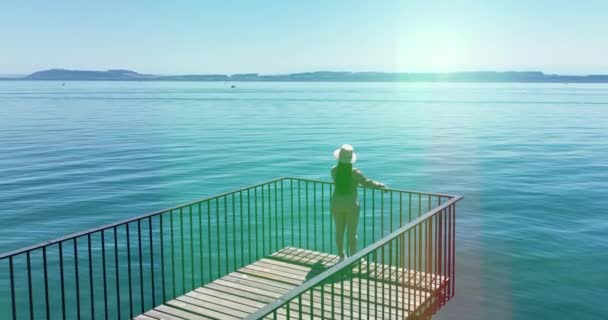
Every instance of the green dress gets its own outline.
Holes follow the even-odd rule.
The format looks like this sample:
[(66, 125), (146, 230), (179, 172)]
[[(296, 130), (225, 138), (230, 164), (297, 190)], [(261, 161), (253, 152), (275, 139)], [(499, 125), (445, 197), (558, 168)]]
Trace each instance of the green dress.
[[(349, 193), (344, 194), (336, 193), (335, 188), (332, 197), (331, 208), (332, 214), (341, 214), (350, 215), (354, 213), (358, 216), (359, 208), (358, 192), (357, 188), (359, 185), (372, 188), (379, 188), (384, 186), (383, 184), (372, 180), (367, 177), (358, 169), (353, 167), (352, 174), (352, 184)], [(331, 172), (333, 181), (335, 182), (337, 165), (332, 167)]]

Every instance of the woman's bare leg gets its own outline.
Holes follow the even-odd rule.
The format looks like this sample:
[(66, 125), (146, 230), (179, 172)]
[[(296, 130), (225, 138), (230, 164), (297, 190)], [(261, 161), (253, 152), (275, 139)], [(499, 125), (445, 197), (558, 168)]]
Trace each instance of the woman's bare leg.
[(336, 234), (336, 244), (338, 251), (340, 257), (342, 258), (345, 256), (344, 247), (344, 236), (346, 224), (346, 214), (342, 213), (334, 213), (333, 215), (334, 219)]
[(357, 210), (349, 213), (346, 220), (347, 236), (347, 242), (349, 250), (348, 255), (350, 256), (357, 252), (357, 232), (359, 220), (359, 211), (357, 207)]

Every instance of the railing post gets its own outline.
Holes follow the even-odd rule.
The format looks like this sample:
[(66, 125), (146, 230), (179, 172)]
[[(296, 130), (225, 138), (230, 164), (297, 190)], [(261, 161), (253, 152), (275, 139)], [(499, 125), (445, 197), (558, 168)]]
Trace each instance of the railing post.
[(185, 276), (186, 275), (185, 268), (185, 251), (184, 238), (184, 234), (183, 215), (184, 217), (183, 209), (181, 206), (179, 210), (180, 232), (180, 245), (181, 263), (180, 261), (181, 269), (182, 291), (184, 291), (186, 287), (186, 283)]
[(94, 293), (93, 272), (92, 253), (92, 249), (91, 234), (88, 234), (87, 237), (88, 258), (89, 278), (89, 287), (91, 313), (91, 319), (94, 320), (95, 318), (95, 304)]
[[(306, 248), (310, 250), (310, 246), (309, 239), (310, 241), (309, 222), (309, 185), (308, 181), (306, 181), (305, 186), (305, 208), (306, 220), (305, 222), (306, 226), (305, 231), (306, 229)], [(301, 197), (301, 195), (298, 196)]]
[[(203, 236), (202, 211), (202, 207), (200, 202), (197, 204), (198, 208), (199, 232), (199, 265), (200, 271), (199, 269), (200, 280), (199, 285), (203, 285), (204, 281), (203, 264)], [(241, 220), (241, 224), (242, 226), (242, 222)], [(241, 232), (242, 234), (242, 229)]]
[[(237, 242), (236, 237), (237, 239), (236, 224), (236, 210), (237, 212), (235, 205), (235, 194), (233, 193), (231, 197), (232, 209), (232, 233), (233, 261), (233, 269), (231, 270), (236, 270), (237, 268)], [(192, 271), (194, 277), (194, 266), (193, 264)], [(192, 248), (193, 246), (194, 245), (192, 241)], [(194, 259), (191, 260), (194, 261)]]
[(17, 319), (17, 314), (15, 292), (14, 270), (14, 267), (13, 256), (9, 257), (9, 265), (10, 285), (11, 296), (12, 312), (12, 319), (15, 320)]
[(452, 235), (452, 276), (451, 274), (452, 283), (451, 290), (452, 288), (451, 296), (452, 298), (455, 294), (455, 241), (456, 239), (455, 234), (456, 206), (454, 203), (450, 208), (451, 213), (452, 230), (451, 237)]
[(251, 216), (250, 195), (250, 189), (247, 189), (247, 218), (248, 224), (247, 222), (248, 248), (248, 260), (250, 264), (252, 261), (252, 252), (251, 243), (252, 241), (251, 236)]
[(223, 203), (224, 209), (224, 243), (225, 249), (224, 253), (226, 257), (225, 260), (225, 273), (229, 273), (229, 253), (228, 255), (229, 250), (228, 245), (229, 247), (228, 234), (228, 208), (227, 195), (222, 198), (224, 199)]
[(274, 204), (275, 210), (274, 208), (275, 220), (275, 249), (277, 250), (281, 249), (279, 247), (279, 229), (278, 225), (279, 225), (278, 221), (279, 219), (278, 200), (277, 196), (278, 196), (277, 186), (277, 182), (275, 180), (274, 185)]
[[(399, 258), (398, 262), (400, 266), (404, 267), (405, 265), (405, 238), (403, 234), (399, 239), (398, 254)], [(400, 229), (403, 225), (403, 193), (399, 191), (399, 227)]]
[(260, 193), (261, 213), (261, 231), (262, 245), (261, 256), (259, 255), (256, 257), (259, 258), (266, 255), (266, 243), (265, 228), (266, 230), (265, 221), (265, 207), (264, 192), (264, 188), (263, 185), (260, 189)]
[(194, 260), (195, 262), (194, 253), (194, 233), (193, 214), (192, 205), (188, 206), (189, 210), (189, 221), (190, 237), (189, 241), (190, 245), (190, 261), (191, 273), (190, 290), (194, 289), (195, 285), (195, 271)]
[(130, 318), (133, 318), (133, 304), (132, 283), (132, 276), (131, 255), (130, 234), (130, 230), (128, 222), (125, 226), (126, 230), (127, 248), (127, 262), (128, 280), (129, 302), (129, 312)]
[[(240, 230), (241, 250), (241, 257), (240, 261), (241, 265), (245, 264), (244, 252), (245, 248), (244, 235), (244, 221), (243, 216), (244, 212), (243, 207), (243, 195), (242, 191), (239, 191), (239, 196), (240, 226)], [(201, 254), (202, 256), (202, 251)]]
[[(329, 250), (324, 248), (326, 248), (325, 233), (325, 224), (323, 220), (324, 219), (321, 219), (321, 244), (322, 242), (321, 250)], [(325, 195), (324, 184), (321, 184), (321, 208), (322, 218), (325, 212)], [(331, 214), (328, 214), (329, 219), (331, 219)], [(328, 247), (331, 248), (331, 245)]]
[(140, 289), (140, 313), (144, 313), (144, 294), (143, 273), (143, 264), (142, 249), (141, 228), (141, 220), (137, 220), (138, 238), (138, 247), (139, 267)]
[(30, 319), (33, 320), (34, 318), (34, 308), (32, 283), (31, 266), (31, 253), (29, 250), (26, 255), (26, 260), (27, 265), (26, 267), (27, 271), (28, 285), (28, 295), (29, 311)]
[(61, 293), (61, 300), (62, 318), (65, 320), (66, 318), (66, 313), (65, 292), (65, 283), (64, 276), (63, 255), (63, 242), (59, 242), (59, 249), (60, 271)]
[(49, 293), (48, 272), (47, 257), (47, 253), (46, 246), (42, 246), (43, 254), (43, 269), (44, 277), (45, 299), (45, 311), (47, 320), (50, 320), (50, 312)]
[[(105, 230), (101, 230), (102, 260), (102, 267), (103, 285), (104, 307), (104, 318), (107, 320), (109, 317), (108, 312), (109, 314), (108, 306), (107, 283), (106, 257), (105, 248)], [(47, 296), (47, 300), (48, 302), (48, 298)], [(48, 316), (48, 312), (47, 310), (47, 314)]]
[(313, 225), (314, 229), (313, 234), (313, 239), (314, 243), (313, 246), (314, 250), (320, 250), (317, 246), (317, 240), (318, 236), (317, 229), (317, 214), (318, 216), (317, 209), (317, 190), (316, 188), (317, 184), (315, 181), (313, 184)]
[(162, 298), (163, 302), (166, 301), (166, 294), (165, 277), (165, 273), (164, 252), (164, 233), (163, 218), (163, 214), (161, 214), (159, 218), (161, 220), (159, 221), (160, 227), (160, 245), (161, 267), (161, 280), (162, 294)]
[(153, 238), (152, 221), (152, 217), (148, 218), (149, 224), (149, 235), (150, 257), (150, 269), (151, 291), (152, 307), (156, 306), (156, 299), (155, 280), (155, 276), (154, 269), (155, 265), (154, 260), (154, 243)]
[(302, 247), (302, 216), (301, 195), (301, 180), (298, 180), (297, 187), (297, 194), (298, 214), (298, 218), (297, 222), (298, 226), (298, 246)]
[[(216, 256), (218, 270), (217, 271), (217, 278), (219, 279), (221, 276), (221, 255), (220, 228), (221, 224), (220, 219), (220, 211), (219, 198), (215, 198), (216, 214), (216, 228), (217, 258)], [(257, 241), (257, 236), (256, 239)]]

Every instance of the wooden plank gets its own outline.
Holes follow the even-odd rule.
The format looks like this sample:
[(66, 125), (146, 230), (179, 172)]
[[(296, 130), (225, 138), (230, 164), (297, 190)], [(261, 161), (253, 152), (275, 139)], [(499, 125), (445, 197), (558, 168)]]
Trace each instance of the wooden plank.
[[(178, 308), (164, 304), (158, 306), (153, 309), (155, 312), (163, 317), (162, 319), (174, 320), (173, 319), (179, 320), (180, 319), (197, 320), (201, 320), (210, 319), (210, 318), (188, 312)], [(152, 314), (145, 313), (146, 315), (153, 316)]]
[(239, 310), (243, 312), (252, 313), (258, 309), (264, 306), (266, 304), (261, 303), (256, 307), (241, 303), (225, 299), (222, 299), (215, 296), (211, 296), (197, 291), (191, 291), (184, 296), (189, 297), (200, 300), (206, 302), (211, 303), (225, 307), (230, 309)]
[(135, 320), (158, 320), (157, 318), (153, 318), (149, 316), (147, 316), (143, 314), (141, 315), (139, 315), (133, 318)]
[[(380, 305), (386, 309), (391, 308), (397, 307), (401, 305), (411, 305), (408, 303), (395, 303), (394, 300), (388, 300), (388, 298), (380, 298), (378, 302), (380, 302)], [(362, 292), (361, 296), (364, 298), (367, 296), (372, 304), (376, 301), (372, 298), (375, 297), (373, 288), (376, 283), (372, 284), (372, 289), (369, 296), (367, 294), (367, 292), (365, 289), (367, 285), (362, 283)], [(278, 273), (272, 274), (276, 271), (271, 271), (265, 275), (268, 277), (274, 277), (275, 279), (279, 279), (279, 277), (284, 276), (284, 273)], [(336, 295), (340, 293), (340, 290), (342, 283), (335, 283), (334, 286), (334, 291)], [(350, 286), (348, 283), (345, 283), (345, 297), (350, 297), (351, 295), (349, 294)], [(325, 295), (329, 297), (331, 290), (331, 285), (325, 285)], [(353, 290), (352, 296), (355, 301), (359, 298), (358, 292), (358, 288)], [(395, 286), (393, 286), (389, 289), (393, 291), (399, 290), (398, 296), (402, 295), (403, 290)], [(393, 313), (397, 313), (397, 311), (389, 311)], [(378, 289), (378, 292), (381, 293), (381, 289)], [(338, 298), (336, 301), (340, 301)], [(422, 300), (421, 298), (417, 300)], [(357, 302), (354, 303), (357, 305)], [(352, 287), (355, 288), (355, 286)], [(412, 292), (412, 290), (409, 291)]]
[[(282, 295), (288, 292), (290, 289), (276, 287), (255, 281), (255, 279), (245, 279), (241, 278), (223, 277), (228, 281), (235, 280), (239, 283), (246, 286), (253, 286), (265, 288), (273, 291), (278, 293)], [(321, 310), (320, 303), (321, 301), (320, 292), (315, 291), (313, 294), (313, 303), (317, 303), (313, 307), (316, 309)], [(302, 299), (303, 301), (303, 305), (310, 309), (310, 294), (305, 294)], [(327, 293), (324, 298), (326, 303), (330, 303), (330, 293)]]
[[(367, 267), (368, 263), (370, 272), (369, 276), (387, 281), (391, 281), (396, 282), (403, 279), (404, 276), (407, 275), (408, 282), (411, 286), (420, 287), (430, 290), (437, 290), (447, 283), (447, 278), (443, 276), (419, 271), (409, 270), (393, 266), (385, 265), (378, 263), (362, 261), (361, 270), (362, 274), (366, 274)], [(309, 266), (321, 261), (328, 262), (323, 265), (329, 267), (338, 262), (338, 256), (304, 249), (287, 247), (277, 252), (270, 256), (282, 260), (291, 260), (305, 263), (310, 261)], [(358, 273), (358, 267), (356, 265), (353, 272)]]
[[(304, 267), (292, 268), (280, 262), (269, 262), (274, 265), (268, 268), (267, 261), (259, 260), (261, 261), (256, 262), (257, 266), (265, 269), (265, 277), (272, 278), (282, 281), (289, 281), (294, 278), (303, 278), (306, 273)], [(371, 288), (378, 287), (380, 292), (384, 288), (385, 292), (396, 292), (400, 293), (404, 291), (397, 285), (381, 282), (374, 279), (367, 280), (354, 277), (352, 281), (361, 281), (365, 283), (363, 289), (367, 288), (367, 283), (369, 280)], [(426, 297), (430, 294), (418, 290), (410, 291), (407, 292), (419, 294), (418, 295)], [(337, 281), (335, 285), (339, 291), (340, 286), (343, 281)], [(283, 278), (288, 273), (290, 274), (290, 279)], [(365, 290), (361, 293), (368, 294)], [(348, 285), (345, 290), (349, 290)], [(358, 288), (354, 291), (358, 293)], [(346, 282), (349, 282), (347, 278)]]
[(244, 269), (252, 269), (271, 274), (276, 275), (280, 275), (285, 278), (289, 278), (298, 281), (297, 284), (299, 285), (303, 283), (307, 280), (307, 272), (303, 272), (297, 268), (285, 267), (277, 264), (273, 264), (265, 263), (261, 261), (258, 261), (243, 268)]
[(275, 281), (259, 277), (253, 276), (236, 271), (228, 275), (227, 277), (236, 278), (246, 280), (251, 280), (258, 281), (262, 283), (266, 283), (275, 287), (290, 290), (294, 288), (295, 286), (288, 284), (282, 283), (284, 282)]
[(277, 259), (286, 260), (295, 263), (309, 265), (317, 265), (321, 267), (327, 268), (332, 266), (339, 261), (339, 256), (309, 250), (291, 247), (287, 247), (273, 254), (272, 257)]
[[(338, 262), (338, 256), (294, 247), (286, 247), (268, 257), (263, 258), (208, 284), (169, 301), (135, 318), (141, 320), (157, 320), (212, 319), (233, 320), (245, 317), (277, 299)], [(302, 295), (300, 299), (295, 299), (277, 310), (276, 319), (283, 320), (298, 319), (301, 307), (302, 317), (317, 319), (336, 319), (340, 318), (361, 319), (405, 318), (413, 312), (425, 307), (430, 303), (434, 292), (447, 284), (447, 277), (362, 260), (360, 266), (355, 266), (351, 273), (330, 280), (334, 283), (325, 283)], [(275, 319), (272, 314), (266, 319)]]
[(220, 291), (207, 287), (199, 288), (192, 291), (191, 293), (196, 294), (206, 294), (211, 295), (216, 298), (224, 301), (236, 303), (241, 304), (242, 306), (255, 308), (257, 309), (261, 308), (267, 304), (267, 303), (257, 301), (253, 300), (247, 300), (241, 297), (236, 296), (232, 296), (222, 291)]
[[(229, 308), (221, 304), (218, 304), (198, 299), (187, 295), (183, 295), (171, 301), (177, 301), (181, 304), (177, 306), (192, 313), (198, 314), (203, 316), (220, 319), (230, 320), (239, 319), (244, 317), (248, 315), (248, 313), (234, 309)], [(171, 305), (173, 303), (168, 303)]]
[(215, 283), (222, 286), (237, 289), (243, 292), (248, 292), (256, 295), (268, 297), (272, 299), (276, 299), (280, 298), (283, 294), (256, 287), (252, 287), (238, 283), (228, 281), (221, 279), (217, 279)]
[(299, 279), (293, 279), (293, 278), (281, 275), (281, 276), (274, 275), (273, 273), (268, 272), (268, 271), (252, 265), (243, 268), (238, 271), (251, 276), (255, 276), (257, 277), (275, 281), (294, 286), (294, 287), (299, 285), (303, 283), (303, 280)]
[[(432, 274), (413, 270), (409, 270), (392, 266), (383, 265), (379, 263), (369, 262), (364, 261), (361, 265), (361, 275), (365, 275), (385, 281), (390, 282), (400, 283), (430, 291), (437, 290), (443, 286), (446, 285), (448, 278), (440, 275)], [(359, 274), (359, 269), (357, 265), (354, 270), (355, 273)], [(369, 267), (369, 272), (367, 271)]]
[(144, 315), (155, 319), (164, 320), (184, 320), (185, 318), (178, 317), (170, 314), (165, 313), (155, 308), (146, 312)]
[[(413, 306), (407, 309), (411, 311), (414, 306), (411, 302), (408, 302), (412, 294), (420, 294), (419, 292), (411, 289), (400, 288), (393, 285), (393, 286), (386, 284), (371, 282), (369, 293), (366, 289), (367, 287), (367, 280), (364, 279), (360, 280), (354, 279), (352, 294), (353, 299), (357, 299), (361, 298), (366, 304), (368, 300), (371, 304), (378, 303), (382, 306), (387, 307), (397, 305), (398, 308), (400, 305)], [(382, 289), (378, 288), (377, 284), (387, 286), (388, 290), (392, 290), (393, 292), (397, 292), (399, 299), (405, 302), (399, 303), (394, 303), (394, 300), (388, 300), (388, 297), (380, 297)], [(337, 296), (341, 291), (341, 286), (344, 285), (344, 295), (347, 299), (351, 297), (349, 280), (346, 282), (342, 282), (334, 283), (334, 292)], [(331, 284), (326, 284), (324, 288), (325, 295), (329, 296), (331, 292)], [(362, 281), (361, 290), (361, 295), (359, 295), (359, 288), (355, 281)], [(407, 300), (402, 297), (404, 291), (408, 291)], [(376, 298), (376, 290), (380, 298)], [(422, 302), (423, 298), (422, 298), (415, 299)]]
[(285, 286), (281, 287), (279, 286), (275, 286), (274, 283), (279, 283), (281, 282), (276, 282), (263, 278), (256, 277), (252, 276), (246, 278), (242, 277), (236, 277), (229, 275), (222, 278), (224, 280), (239, 283), (269, 291), (278, 293), (283, 294), (295, 288), (295, 286)]
[[(380, 282), (374, 281), (369, 280), (371, 288), (378, 287), (380, 292), (384, 288), (386, 292), (396, 292), (400, 294), (404, 291), (406, 291), (395, 285), (388, 284)], [(363, 279), (353, 278), (353, 282), (360, 281), (365, 282), (362, 286), (362, 294), (368, 295), (366, 289), (368, 280)], [(410, 296), (414, 292), (419, 295), (428, 296), (428, 293), (423, 293), (416, 291), (408, 290)], [(342, 281), (337, 281), (335, 285), (336, 290), (340, 290)], [(278, 272), (273, 274), (274, 277), (278, 278), (284, 275)], [(346, 280), (345, 286), (345, 290), (349, 290), (348, 282), (351, 280)], [(358, 287), (354, 289), (355, 294), (359, 291)], [(266, 275), (270, 278), (272, 271)], [(329, 287), (332, 285), (325, 285)], [(370, 295), (374, 296), (373, 294)]]
[[(252, 286), (257, 286), (256, 282), (251, 284), (250, 280), (240, 279), (241, 285), (233, 284), (229, 284), (223, 281), (215, 281), (216, 284), (221, 284), (228, 287), (239, 290), (243, 290), (240, 294), (254, 299), (260, 297), (248, 295)], [(330, 298), (331, 294), (329, 289), (327, 289), (324, 295), (325, 309), (327, 318), (332, 318), (331, 314), (327, 314), (331, 309), (332, 302)], [(339, 291), (336, 290), (334, 297), (334, 309), (337, 315), (341, 315), (342, 311), (340, 301)], [(309, 295), (304, 295), (302, 299), (303, 310), (307, 314), (309, 314), (310, 306), (310, 300)], [(275, 292), (278, 298), (288, 291), (287, 289), (280, 290), (279, 288), (273, 287), (266, 287), (270, 291)], [(348, 299), (344, 305), (345, 315), (350, 316), (350, 311)], [(316, 291), (313, 297), (313, 301), (320, 302), (320, 292)], [(314, 305), (315, 315), (320, 315), (321, 305)], [(385, 312), (395, 314), (396, 316), (397, 312), (391, 311), (388, 306), (384, 306)], [(293, 308), (298, 308), (298, 302), (293, 302), (289, 305)], [(269, 292), (257, 292), (268, 296)], [(230, 277), (224, 277), (224, 281), (229, 281)], [(353, 311), (353, 315), (356, 316), (358, 312)], [(353, 298), (353, 300), (355, 307), (357, 303)], [(367, 308), (362, 307), (363, 311)], [(359, 308), (353, 308), (353, 310), (358, 309)]]

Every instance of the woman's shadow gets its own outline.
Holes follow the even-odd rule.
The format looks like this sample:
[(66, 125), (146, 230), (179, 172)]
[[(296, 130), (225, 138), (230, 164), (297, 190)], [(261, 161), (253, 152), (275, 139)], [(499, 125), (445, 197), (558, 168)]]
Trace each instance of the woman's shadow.
[(322, 261), (318, 261), (316, 262), (310, 266), (310, 271), (306, 274), (305, 281), (307, 281), (313, 278), (324, 271), (328, 269), (328, 267), (323, 264)]
[[(344, 281), (355, 277), (352, 266), (343, 270), (338, 272), (334, 275), (331, 276), (323, 282), (327, 284), (328, 283), (335, 283)], [(310, 271), (306, 274), (305, 281), (308, 281), (331, 267), (324, 264), (323, 265), (323, 261), (318, 261), (310, 266)]]

